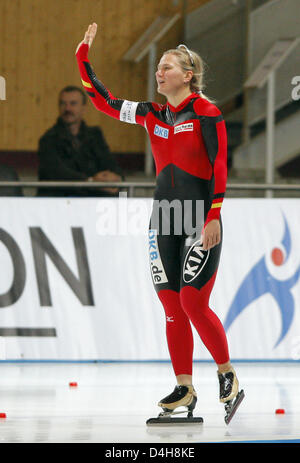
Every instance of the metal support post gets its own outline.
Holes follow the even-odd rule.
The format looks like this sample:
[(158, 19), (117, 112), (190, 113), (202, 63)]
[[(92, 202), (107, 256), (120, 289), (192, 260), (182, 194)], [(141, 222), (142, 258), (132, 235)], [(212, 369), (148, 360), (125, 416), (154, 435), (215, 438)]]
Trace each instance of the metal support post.
[[(155, 97), (155, 92), (156, 84), (155, 73), (157, 54), (157, 46), (155, 42), (151, 44), (148, 55), (148, 86), (147, 97), (148, 101), (154, 101)], [(147, 137), (146, 146), (145, 172), (146, 175), (149, 176), (153, 174), (153, 161), (151, 147), (148, 135)]]
[[(266, 120), (267, 124), (266, 131), (266, 175), (265, 179), (267, 184), (274, 184), (274, 139), (275, 117), (275, 71), (273, 70), (269, 75), (267, 83), (267, 116)], [(266, 190), (266, 198), (270, 198), (273, 197), (273, 192), (270, 188), (270, 190)]]

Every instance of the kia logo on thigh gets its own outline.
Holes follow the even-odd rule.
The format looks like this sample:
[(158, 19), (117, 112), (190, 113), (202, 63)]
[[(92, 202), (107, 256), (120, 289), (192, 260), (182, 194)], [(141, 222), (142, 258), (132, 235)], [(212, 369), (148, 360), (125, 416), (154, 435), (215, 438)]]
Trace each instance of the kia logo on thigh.
[(203, 250), (203, 246), (202, 239), (200, 239), (193, 245), (187, 254), (184, 262), (183, 271), (183, 279), (185, 283), (189, 283), (193, 281), (201, 272), (205, 265), (209, 256), (210, 251)]

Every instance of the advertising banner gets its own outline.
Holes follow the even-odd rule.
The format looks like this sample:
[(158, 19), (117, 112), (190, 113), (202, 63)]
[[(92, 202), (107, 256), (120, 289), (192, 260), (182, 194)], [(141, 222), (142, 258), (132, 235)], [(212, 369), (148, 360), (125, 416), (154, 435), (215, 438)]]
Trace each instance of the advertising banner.
[[(151, 199), (122, 199), (90, 198), (0, 198), (0, 360), (169, 360), (165, 331), (166, 325), (164, 310), (153, 287), (153, 274), (150, 270), (148, 225), (152, 204)], [(209, 305), (216, 313), (225, 327), (232, 359), (259, 360), (300, 360), (300, 199), (226, 199), (222, 208), (222, 216), (224, 237), (220, 265)], [(194, 359), (199, 360), (212, 360), (194, 329)]]

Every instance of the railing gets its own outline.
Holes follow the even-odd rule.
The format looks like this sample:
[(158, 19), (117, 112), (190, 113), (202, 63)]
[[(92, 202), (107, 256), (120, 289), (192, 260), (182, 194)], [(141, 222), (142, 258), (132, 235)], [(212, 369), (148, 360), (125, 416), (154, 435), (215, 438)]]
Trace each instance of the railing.
[[(152, 181), (146, 182), (97, 182), (75, 181), (0, 181), (0, 192), (2, 187), (38, 188), (81, 188), (109, 188), (113, 187), (127, 190), (130, 198), (134, 196), (134, 190), (137, 188), (155, 189), (156, 183)], [(268, 191), (300, 191), (300, 184), (282, 184), (250, 183), (228, 183), (225, 190), (245, 190)]]

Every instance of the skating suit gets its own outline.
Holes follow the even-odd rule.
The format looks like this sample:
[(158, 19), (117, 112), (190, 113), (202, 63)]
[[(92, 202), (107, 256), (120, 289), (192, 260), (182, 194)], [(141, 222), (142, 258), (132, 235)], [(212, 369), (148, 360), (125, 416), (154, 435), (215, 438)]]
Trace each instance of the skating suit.
[(214, 219), (220, 220), (222, 237), (222, 226), (220, 212), (226, 188), (227, 172), (227, 140), (225, 123), (221, 113), (217, 107), (196, 93), (192, 93), (176, 107), (168, 103), (164, 105), (148, 102), (134, 102), (114, 97), (97, 77), (88, 59), (88, 44), (82, 44), (76, 54), (82, 82), (85, 89), (95, 107), (108, 115), (124, 122), (143, 125), (148, 134), (156, 167), (157, 184), (154, 196), (153, 209), (149, 230), (149, 261), (154, 286), (165, 310), (167, 342), (175, 374), (192, 374), (193, 344), (192, 323), (217, 364), (226, 363), (229, 359), (227, 340), (223, 327), (218, 317), (209, 307), (209, 297), (215, 281), (220, 257), (222, 238), (220, 243), (206, 252), (202, 247), (201, 233), (208, 222)]

